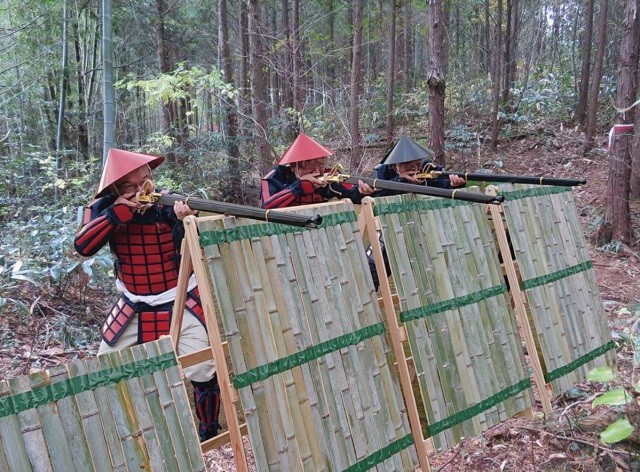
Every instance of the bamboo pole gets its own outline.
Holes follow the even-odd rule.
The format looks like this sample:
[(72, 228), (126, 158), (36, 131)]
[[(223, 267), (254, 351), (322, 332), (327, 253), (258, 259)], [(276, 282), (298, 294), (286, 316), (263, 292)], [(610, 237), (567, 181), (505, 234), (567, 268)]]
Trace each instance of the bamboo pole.
[[(221, 392), (222, 402), (228, 425), (233, 453), (238, 471), (247, 471), (247, 464), (240, 430), (240, 426), (233, 402), (234, 392), (231, 385), (220, 336), (217, 326), (215, 306), (210, 288), (210, 283), (200, 283), (199, 289), (208, 329), (209, 342), (213, 352)], [(195, 216), (189, 216), (184, 219), (186, 245), (184, 257), (188, 254), (191, 258), (197, 281), (209, 281), (203, 253), (200, 248), (196, 220)]]
[[(385, 275), (380, 280), (380, 289), (383, 300), (393, 346), (404, 396), (411, 429), (414, 439), (420, 467), (423, 472), (430, 472), (431, 468), (427, 456), (427, 451), (422, 431), (415, 398), (413, 394), (410, 374), (400, 335), (400, 328), (394, 306), (389, 282)], [(362, 203), (367, 225), (366, 225), (373, 252), (376, 268), (379, 274), (386, 274), (380, 243), (377, 236), (375, 219), (372, 206), (373, 200), (369, 197), (365, 197)]]
[[(485, 207), (486, 211), (490, 212), (503, 261), (514, 304), (514, 308), (529, 356), (529, 361), (533, 371), (533, 379), (537, 386), (540, 401), (545, 414), (551, 415), (552, 411), (550, 397), (551, 393), (544, 377), (544, 373), (538, 355), (537, 345), (533, 333), (530, 321), (527, 315), (526, 301), (526, 295), (520, 288), (520, 282), (511, 253), (506, 227), (503, 221), (500, 208), (490, 205)], [(517, 251), (515, 234), (516, 228), (510, 227), (511, 239), (514, 243), (514, 247)], [(497, 187), (491, 186), (484, 191), (491, 194), (497, 192)]]

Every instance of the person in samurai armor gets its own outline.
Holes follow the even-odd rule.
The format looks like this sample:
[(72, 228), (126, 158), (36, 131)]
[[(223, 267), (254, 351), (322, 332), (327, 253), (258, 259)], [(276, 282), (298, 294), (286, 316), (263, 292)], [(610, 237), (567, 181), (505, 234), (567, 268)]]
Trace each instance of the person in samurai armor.
[[(402, 136), (374, 169), (374, 178), (405, 183), (416, 184), (448, 189), (462, 188), (466, 185), (465, 179), (457, 175), (453, 175), (420, 181), (413, 176), (427, 168), (440, 171), (444, 168), (432, 164), (433, 151), (419, 144), (407, 136)], [(376, 196), (384, 196), (404, 193), (400, 191), (395, 191), (386, 189), (377, 191)]]
[[(141, 204), (134, 197), (145, 187), (152, 187), (152, 170), (162, 163), (164, 158), (114, 149), (110, 149), (94, 201), (85, 208), (83, 225), (75, 237), (74, 245), (80, 255), (90, 257), (108, 243), (115, 262), (116, 286), (120, 294), (102, 326), (102, 341), (98, 351), (99, 355), (157, 339), (162, 335), (168, 334), (178, 278), (181, 242), (184, 236), (183, 218), (196, 213), (183, 202), (177, 201), (173, 207)], [(213, 360), (185, 368), (185, 375), (193, 383), (200, 438), (203, 442), (215, 436), (219, 428), (220, 391)], [(178, 347), (179, 355), (203, 349), (209, 345), (202, 308), (194, 275), (191, 274)]]
[(326, 183), (321, 179), (324, 174), (330, 170), (326, 168), (327, 157), (332, 156), (332, 152), (301, 132), (294, 142), (283, 155), (274, 168), (262, 179), (261, 190), (261, 204), (264, 209), (280, 208), (308, 204), (325, 202), (333, 198), (348, 198), (358, 205), (364, 196), (373, 194), (374, 190), (368, 185), (360, 180), (357, 185), (334, 183)]
[[(421, 181), (415, 178), (416, 174), (428, 168), (435, 170), (443, 170), (442, 167), (433, 165), (431, 158), (435, 155), (433, 151), (419, 144), (407, 136), (402, 136), (374, 169), (374, 178), (391, 181), (429, 186), (448, 189), (460, 188), (466, 186), (466, 180), (460, 176), (454, 175)], [(367, 250), (367, 258), (376, 291), (379, 287), (379, 280), (372, 254), (371, 245)], [(387, 276), (391, 273), (386, 250), (381, 234), (379, 234), (380, 243)], [(378, 189), (374, 196), (378, 197), (403, 194), (402, 190)]]

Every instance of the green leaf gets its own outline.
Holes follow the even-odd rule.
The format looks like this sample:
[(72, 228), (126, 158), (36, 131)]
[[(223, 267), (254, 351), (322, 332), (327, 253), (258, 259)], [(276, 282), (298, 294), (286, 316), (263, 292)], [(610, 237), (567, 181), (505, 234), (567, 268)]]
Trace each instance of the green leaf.
[(631, 424), (627, 418), (621, 418), (616, 421), (607, 427), (600, 435), (601, 442), (608, 444), (615, 443), (623, 440), (629, 437), (633, 432), (634, 428)]
[(612, 406), (623, 405), (629, 403), (632, 399), (631, 395), (623, 388), (617, 388), (603, 394), (595, 399), (592, 404), (593, 406), (602, 405), (607, 405)]
[(605, 366), (599, 366), (591, 370), (587, 375), (587, 380), (603, 382), (611, 382), (615, 377), (615, 372), (612, 367), (604, 365)]

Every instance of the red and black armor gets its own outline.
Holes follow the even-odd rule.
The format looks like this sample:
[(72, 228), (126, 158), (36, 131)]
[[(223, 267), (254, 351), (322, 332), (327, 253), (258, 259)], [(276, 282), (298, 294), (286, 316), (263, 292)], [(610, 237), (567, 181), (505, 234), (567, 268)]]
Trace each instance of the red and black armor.
[(301, 205), (326, 202), (332, 198), (348, 198), (358, 205), (364, 196), (360, 193), (357, 186), (349, 184), (332, 183), (323, 187), (315, 188), (312, 182), (305, 180), (300, 180), (289, 166), (278, 165), (262, 179), (261, 196), (261, 204), (264, 209), (282, 208)]
[(315, 188), (312, 182), (305, 180), (300, 180), (291, 168), (291, 164), (332, 156), (332, 152), (303, 133), (301, 133), (283, 155), (274, 169), (262, 179), (261, 192), (261, 204), (264, 209), (280, 208), (324, 202), (332, 198), (348, 198), (358, 204), (364, 196), (358, 190), (357, 185), (332, 183), (323, 187)]
[(179, 265), (179, 250), (184, 231), (182, 224), (177, 218), (171, 207), (155, 206), (148, 209), (144, 214), (132, 213), (130, 207), (122, 204), (111, 206), (116, 197), (111, 195), (97, 200), (90, 205), (84, 216), (88, 221), (77, 235), (74, 243), (77, 251), (84, 256), (90, 256), (94, 254), (108, 242), (114, 257), (116, 275), (130, 292), (137, 295), (154, 295), (173, 288), (177, 285)]
[[(115, 260), (115, 274), (130, 294), (142, 297), (161, 294), (177, 286), (181, 242), (184, 237), (184, 227), (171, 207), (156, 205), (149, 207), (143, 212), (136, 212), (126, 204), (113, 205), (117, 199), (118, 183), (139, 186), (140, 182), (127, 182), (127, 178), (147, 178), (137, 174), (143, 166), (150, 171), (161, 163), (165, 158), (115, 149), (110, 149), (95, 199), (85, 210), (82, 229), (76, 235), (74, 245), (79, 255), (92, 256), (108, 243)], [(169, 333), (174, 301), (158, 305), (130, 301), (125, 294), (121, 294), (102, 327), (102, 337), (107, 344), (113, 347), (136, 314), (138, 318), (138, 343), (151, 341)], [(206, 382), (193, 382), (196, 399), (196, 410), (200, 423), (199, 429), (201, 440), (205, 440), (217, 433), (219, 427), (218, 418), (220, 403), (220, 392), (216, 375)], [(188, 292), (185, 304), (186, 310), (197, 318), (206, 329), (203, 311), (197, 288)]]
[[(126, 296), (121, 294), (102, 326), (102, 338), (109, 346), (114, 346), (122, 333), (132, 318), (134, 314), (138, 314), (138, 344), (157, 340), (160, 336), (169, 334), (173, 309), (173, 302), (154, 306), (143, 303), (135, 303), (129, 300)], [(187, 311), (197, 318), (206, 328), (203, 309), (200, 301), (198, 289), (193, 290), (188, 292), (185, 304)]]
[[(116, 276), (132, 294), (144, 296), (160, 294), (177, 286), (180, 259), (179, 250), (184, 234), (182, 222), (178, 220), (172, 208), (157, 205), (147, 209), (144, 214), (133, 213), (127, 205), (112, 205), (116, 196), (110, 195), (92, 202), (85, 213), (86, 224), (77, 235), (74, 243), (77, 251), (83, 256), (91, 256), (108, 243), (115, 260), (114, 264)], [(139, 333), (139, 342), (146, 342), (167, 333), (172, 305), (151, 306), (144, 304), (136, 304), (121, 296), (115, 304), (103, 326), (102, 334), (104, 341), (113, 346), (132, 315), (137, 312), (141, 316), (139, 325), (144, 327), (145, 333)], [(186, 308), (204, 323), (199, 297), (195, 293), (187, 298)]]

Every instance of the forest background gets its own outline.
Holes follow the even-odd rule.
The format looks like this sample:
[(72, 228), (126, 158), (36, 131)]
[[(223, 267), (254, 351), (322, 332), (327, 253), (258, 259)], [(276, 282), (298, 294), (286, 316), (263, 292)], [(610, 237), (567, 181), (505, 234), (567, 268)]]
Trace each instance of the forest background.
[[(352, 174), (368, 174), (397, 138), (405, 134), (433, 148), (438, 162), (458, 170), (504, 172), (524, 169), (534, 174), (589, 174), (601, 184), (581, 210), (594, 252), (607, 255), (611, 264), (637, 260), (637, 199), (640, 194), (640, 140), (631, 127), (640, 117), (631, 106), (638, 96), (639, 0), (307, 0), (252, 0), (233, 2), (225, 0), (4, 0), (0, 5), (0, 210), (3, 237), (0, 244), (1, 377), (14, 376), (48, 364), (53, 352), (73, 357), (95, 353), (99, 326), (113, 296), (111, 255), (104, 251), (89, 259), (80, 259), (71, 246), (81, 206), (92, 200), (109, 146), (167, 156), (167, 162), (156, 171), (157, 186), (190, 195), (258, 206), (260, 180), (301, 130), (335, 151), (335, 161), (343, 163)], [(627, 313), (622, 344), (632, 353), (632, 367), (624, 381), (632, 385), (640, 354), (639, 299), (632, 283), (630, 293), (617, 297), (616, 313)], [(553, 161), (532, 158), (526, 151), (552, 148)]]

